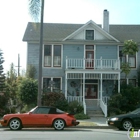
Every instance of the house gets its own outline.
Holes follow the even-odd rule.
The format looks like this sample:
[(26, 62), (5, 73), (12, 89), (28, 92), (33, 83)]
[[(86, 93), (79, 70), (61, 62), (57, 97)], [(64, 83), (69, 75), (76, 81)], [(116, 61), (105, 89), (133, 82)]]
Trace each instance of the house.
[[(77, 100), (83, 104), (85, 113), (89, 110), (96, 110), (101, 108), (106, 117), (107, 115), (107, 100), (113, 92), (114, 88), (117, 88), (118, 92), (120, 92), (120, 87), (121, 81), (125, 80), (125, 75), (121, 71), (120, 67), (120, 63), (125, 61), (130, 63), (131, 71), (127, 79), (127, 83), (132, 83), (135, 87), (137, 83), (137, 70), (139, 66), (140, 60), (140, 52), (136, 53), (136, 55), (128, 56), (123, 56), (121, 52), (123, 44), (125, 40), (133, 39), (135, 41), (140, 45), (140, 25), (109, 25), (109, 13), (106, 9), (103, 12), (103, 26), (97, 24), (91, 20), (84, 24), (68, 24), (48, 23), (44, 23), (43, 51), (42, 54), (42, 79), (43, 83), (42, 88), (59, 89), (64, 93), (67, 100), (70, 101)], [(39, 29), (40, 23), (28, 23), (23, 39), (23, 41), (27, 41), (27, 64), (31, 64), (35, 66), (38, 73), (39, 61), (39, 35), (40, 37)]]

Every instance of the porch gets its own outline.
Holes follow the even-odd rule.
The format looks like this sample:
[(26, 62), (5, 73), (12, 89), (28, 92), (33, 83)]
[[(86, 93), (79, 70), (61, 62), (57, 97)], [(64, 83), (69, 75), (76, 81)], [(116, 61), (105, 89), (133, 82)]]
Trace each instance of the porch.
[(69, 58), (66, 57), (66, 69), (86, 69), (105, 70), (109, 69), (112, 70), (120, 70), (120, 60), (118, 59), (102, 59), (102, 57), (99, 59), (88, 59), (82, 58), (84, 59)]
[[(73, 69), (71, 70), (66, 70), (65, 73), (65, 96), (68, 101), (68, 102), (76, 100), (83, 105), (84, 109), (84, 113), (87, 114), (87, 110), (91, 109), (93, 110), (97, 110), (100, 108), (104, 114), (105, 117), (107, 117), (107, 104), (108, 96), (102, 93), (108, 92), (109, 88), (113, 91), (114, 85), (117, 82), (118, 93), (120, 90), (120, 71), (118, 70), (115, 71), (115, 70), (111, 72), (112, 71), (103, 71), (85, 70), (77, 70)], [(109, 85), (110, 87), (108, 87)]]

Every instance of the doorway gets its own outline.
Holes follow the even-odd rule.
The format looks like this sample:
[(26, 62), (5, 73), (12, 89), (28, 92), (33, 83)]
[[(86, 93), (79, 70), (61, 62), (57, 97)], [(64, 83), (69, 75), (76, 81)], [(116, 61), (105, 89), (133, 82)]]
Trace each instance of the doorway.
[(85, 98), (88, 99), (97, 99), (98, 97), (98, 85), (96, 84), (85, 84)]

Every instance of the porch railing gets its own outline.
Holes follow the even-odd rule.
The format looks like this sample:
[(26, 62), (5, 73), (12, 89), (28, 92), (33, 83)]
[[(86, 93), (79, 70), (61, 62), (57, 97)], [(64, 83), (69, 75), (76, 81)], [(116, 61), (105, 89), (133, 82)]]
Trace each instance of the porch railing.
[(107, 116), (107, 105), (102, 101), (104, 100), (100, 100), (100, 106), (105, 116), (106, 118)]
[(75, 100), (79, 102), (81, 105), (83, 102), (83, 97), (81, 96), (67, 96), (67, 101), (70, 102), (75, 101)]
[(66, 69), (84, 69), (86, 68), (89, 69), (87, 68), (92, 69), (117, 69), (115, 70), (120, 69), (120, 60), (118, 59), (105, 59), (99, 58), (101, 59), (82, 59), (70, 58), (66, 58)]

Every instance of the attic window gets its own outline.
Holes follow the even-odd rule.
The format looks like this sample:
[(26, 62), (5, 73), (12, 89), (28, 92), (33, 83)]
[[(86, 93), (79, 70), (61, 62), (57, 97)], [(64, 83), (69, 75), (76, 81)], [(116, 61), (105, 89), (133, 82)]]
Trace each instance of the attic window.
[(86, 40), (94, 40), (94, 30), (86, 30), (86, 37), (85, 35)]

